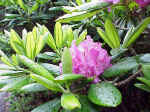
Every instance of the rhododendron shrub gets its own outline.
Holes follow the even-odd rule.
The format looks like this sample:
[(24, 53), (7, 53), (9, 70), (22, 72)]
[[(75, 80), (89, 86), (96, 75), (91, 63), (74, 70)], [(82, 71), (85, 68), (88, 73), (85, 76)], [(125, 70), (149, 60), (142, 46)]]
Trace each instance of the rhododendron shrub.
[(99, 78), (98, 78), (104, 71), (106, 69), (111, 66), (110, 61), (111, 61), (111, 57), (108, 54), (106, 50), (101, 47), (101, 43), (95, 42), (94, 43), (90, 36), (87, 36), (87, 39), (82, 42), (81, 42), (77, 47), (75, 39), (72, 43), (72, 47), (71, 45), (70, 51), (72, 56), (72, 72), (76, 74), (82, 74), (86, 77), (92, 77), (94, 78), (94, 82), (99, 82)]

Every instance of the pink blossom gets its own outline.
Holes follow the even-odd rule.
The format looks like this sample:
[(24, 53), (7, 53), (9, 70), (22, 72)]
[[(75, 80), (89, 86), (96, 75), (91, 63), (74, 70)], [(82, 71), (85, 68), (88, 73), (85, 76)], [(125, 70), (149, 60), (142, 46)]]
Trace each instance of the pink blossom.
[(135, 0), (137, 4), (138, 3), (140, 6), (140, 7), (144, 7), (150, 4), (150, 0)]
[(70, 49), (71, 55), (72, 55), (73, 73), (78, 74), (82, 74), (86, 77), (93, 77), (95, 82), (98, 82), (99, 80), (98, 76), (100, 76), (104, 71), (106, 69), (111, 66), (110, 61), (111, 61), (111, 57), (110, 57), (105, 49), (101, 48), (101, 43), (95, 42), (94, 43), (90, 36), (87, 36), (87, 39), (80, 43), (81, 44), (77, 46), (75, 41), (72, 42), (72, 45)]

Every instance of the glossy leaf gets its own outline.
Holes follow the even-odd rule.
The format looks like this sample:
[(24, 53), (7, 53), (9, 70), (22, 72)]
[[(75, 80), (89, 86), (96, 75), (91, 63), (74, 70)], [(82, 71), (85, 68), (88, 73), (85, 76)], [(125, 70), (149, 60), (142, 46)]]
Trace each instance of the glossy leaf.
[(43, 52), (45, 53), (41, 53), (36, 57), (40, 59), (53, 60), (57, 58), (58, 58), (57, 54), (53, 52)]
[(43, 48), (47, 40), (48, 37), (49, 39), (49, 32), (45, 26), (40, 27), (42, 28), (38, 28), (37, 32), (36, 30), (37, 34), (37, 39), (35, 52), (35, 56), (37, 56)]
[(126, 48), (130, 46), (134, 41), (135, 43), (135, 41), (145, 29), (148, 25), (149, 23), (150, 25), (150, 17), (148, 17), (142, 21), (134, 30), (129, 36), (130, 37), (127, 37), (131, 39), (128, 39), (128, 42), (124, 42), (123, 45), (124, 48)]
[(75, 12), (84, 11), (93, 10), (105, 8), (111, 4), (107, 2), (95, 1), (91, 1), (93, 2), (86, 3), (82, 4), (84, 5), (76, 6), (73, 11), (73, 12), (77, 11)]
[(36, 92), (46, 91), (49, 90), (40, 84), (38, 83), (33, 83), (31, 84), (30, 84), (23, 86), (20, 90), (24, 92), (28, 92), (30, 93), (33, 92), (31, 93)]
[(84, 30), (79, 36), (79, 38), (77, 38), (76, 43), (78, 45), (83, 41), (84, 41), (87, 35), (87, 30)]
[(59, 76), (60, 74), (60, 67), (59, 66), (47, 63), (43, 63), (39, 64), (41, 65), (51, 73), (55, 75), (55, 76)]
[(146, 85), (150, 87), (150, 80), (147, 79), (143, 77), (137, 77), (138, 80), (142, 82)]
[(23, 77), (18, 80), (14, 81), (13, 82), (6, 85), (2, 88), (1, 87), (0, 91), (17, 91), (22, 87), (28, 84), (29, 82), (29, 77)]
[(60, 99), (55, 99), (53, 100), (52, 100), (37, 107), (30, 112), (58, 112), (61, 106), (60, 101)]
[(55, 27), (55, 32), (54, 30), (55, 37), (56, 45), (58, 48), (62, 48), (63, 42), (63, 36), (62, 27), (60, 23), (58, 22), (56, 22)]
[(16, 52), (18, 54), (25, 54), (25, 50), (23, 46), (23, 43), (21, 39), (17, 33), (13, 30), (11, 30), (10, 39), (10, 43), (12, 47)]
[(89, 101), (87, 96), (81, 95), (80, 97), (79, 95), (79, 100), (81, 104), (81, 108), (80, 109), (76, 109), (69, 111), (71, 110), (65, 110), (65, 109), (60, 112), (101, 112), (98, 110), (96, 110), (95, 106), (90, 103), (92, 102)]
[(63, 29), (63, 44), (66, 46), (70, 47), (72, 42), (74, 39), (74, 37), (73, 32), (71, 27), (67, 25), (66, 25), (62, 27)]
[(48, 35), (47, 42), (47, 44), (54, 50), (58, 49), (56, 47), (56, 45), (54, 39), (52, 35), (48, 30), (47, 28)]
[(64, 93), (61, 97), (61, 105), (64, 109), (71, 110), (75, 109), (76, 108), (81, 108), (81, 105), (79, 101), (74, 94), (70, 93)]
[(33, 36), (32, 32), (30, 32), (27, 34), (26, 41), (26, 46), (25, 44), (26, 48), (26, 56), (31, 59), (33, 60), (35, 57), (35, 53), (36, 45), (35, 40)]
[(148, 92), (150, 92), (150, 87), (144, 84), (139, 83), (135, 83), (137, 84), (134, 84), (134, 86)]
[(93, 102), (95, 104), (106, 107), (116, 107), (121, 103), (122, 97), (120, 92), (116, 87), (109, 83), (103, 82), (102, 82), (98, 84), (92, 84), (88, 92), (88, 97), (92, 103)]
[(17, 71), (9, 70), (0, 70), (0, 76), (12, 76), (16, 75), (16, 76), (24, 72), (21, 71)]
[(150, 63), (150, 54), (148, 53), (146, 54), (144, 54), (144, 55), (140, 57), (139, 61), (143, 63)]
[(63, 74), (73, 73), (72, 72), (72, 57), (69, 49), (68, 48), (64, 48), (64, 51), (62, 57), (62, 70)]
[(98, 33), (101, 37), (112, 49), (115, 48), (115, 47), (112, 42), (107, 35), (101, 28), (97, 28), (97, 31)]
[(144, 75), (144, 77), (150, 80), (150, 64), (142, 64), (142, 71)]
[(58, 91), (61, 92), (61, 90), (58, 85), (58, 84), (54, 82), (51, 80), (49, 80), (41, 76), (34, 74), (30, 74), (31, 77), (36, 81), (42, 85), (50, 90), (54, 91)]
[(2, 62), (9, 66), (13, 66), (11, 60), (6, 56), (8, 55), (4, 55), (6, 54), (0, 49), (0, 58)]
[(63, 23), (69, 23), (71, 21), (80, 21), (93, 16), (98, 13), (102, 11), (104, 7), (105, 9), (108, 5), (109, 7), (109, 3), (104, 3), (100, 5), (99, 8), (95, 8), (92, 10), (84, 10), (87, 8), (83, 8), (81, 9), (80, 7), (74, 10), (75, 11), (83, 10), (80, 12), (74, 12), (70, 14), (67, 14), (57, 19), (56, 21)]
[(113, 44), (115, 48), (119, 48), (120, 46), (120, 38), (116, 29), (114, 25), (110, 19), (107, 19), (105, 22), (105, 30), (107, 35), (109, 39), (109, 42), (110, 40), (112, 44)]
[(134, 58), (128, 58), (122, 61), (112, 65), (111, 67), (104, 71), (103, 75), (102, 76), (107, 78), (114, 77), (122, 75), (126, 75), (124, 74), (127, 73), (135, 68), (139, 66), (139, 65)]
[(84, 76), (79, 74), (63, 74), (59, 76), (54, 79), (56, 82), (63, 82), (75, 80), (82, 78), (84, 78)]
[(53, 80), (54, 78), (52, 74), (48, 72), (49, 71), (45, 69), (45, 68), (31, 60), (26, 57), (22, 55), (18, 55), (19, 59), (19, 61), (27, 67), (28, 67), (31, 72), (32, 70), (32, 72), (42, 76), (48, 79), (49, 80)]
[(82, 5), (82, 3), (83, 5), (82, 0), (76, 0), (76, 2), (78, 5)]

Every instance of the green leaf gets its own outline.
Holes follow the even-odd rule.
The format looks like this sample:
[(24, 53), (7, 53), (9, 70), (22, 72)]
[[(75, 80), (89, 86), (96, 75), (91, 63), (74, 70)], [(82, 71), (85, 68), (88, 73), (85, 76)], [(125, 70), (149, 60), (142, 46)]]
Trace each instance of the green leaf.
[(43, 63), (39, 64), (41, 65), (51, 73), (55, 75), (55, 76), (59, 76), (60, 74), (60, 67), (59, 66), (47, 63)]
[(60, 23), (58, 22), (56, 22), (55, 27), (55, 31), (54, 31), (56, 43), (56, 45), (58, 48), (62, 48), (63, 44), (63, 36), (62, 27)]
[(17, 33), (13, 30), (11, 30), (10, 37), (10, 44), (14, 50), (15, 50), (17, 54), (25, 54), (25, 49), (24, 51), (23, 43), (21, 39)]
[(128, 42), (124, 42), (123, 45), (124, 48), (126, 48), (130, 46), (131, 44), (135, 42), (135, 41), (145, 29), (148, 25), (149, 23), (150, 25), (150, 17), (148, 17), (142, 21), (134, 30), (130, 35), (129, 33), (129, 35), (128, 39), (129, 37)]
[(85, 11), (93, 10), (105, 8), (111, 4), (107, 2), (95, 1), (94, 1), (92, 2), (82, 4), (84, 5), (76, 6), (72, 12)]
[(61, 106), (60, 101), (60, 99), (56, 99), (52, 100), (48, 102), (37, 107), (30, 112), (58, 112)]
[(62, 27), (63, 31), (63, 45), (69, 47), (70, 47), (72, 42), (74, 39), (74, 35), (71, 27), (67, 25), (65, 25)]
[(6, 13), (5, 16), (5, 18), (9, 19), (13, 19), (19, 17), (21, 15), (16, 14), (12, 14)]
[(13, 65), (16, 66), (20, 65), (19, 64), (18, 58), (17, 55), (12, 55), (11, 57)]
[(139, 83), (135, 83), (137, 84), (134, 84), (134, 86), (148, 92), (150, 92), (150, 87), (144, 84)]
[(71, 110), (75, 109), (76, 108), (81, 108), (81, 105), (79, 101), (74, 94), (70, 93), (64, 93), (61, 97), (61, 105), (64, 109)]
[(18, 81), (16, 80), (20, 80), (20, 77), (14, 78), (16, 77), (8, 76), (1, 76), (0, 81), (0, 88), (1, 88), (8, 84), (13, 84), (11, 83)]
[(131, 57), (130, 58), (126, 58), (126, 59), (122, 61), (112, 65), (111, 67), (104, 71), (103, 75), (102, 76), (106, 78), (114, 77), (126, 74), (128, 72), (139, 66), (139, 64), (135, 61), (137, 60)]
[(63, 74), (73, 73), (72, 72), (72, 57), (69, 49), (68, 48), (64, 48), (64, 51), (62, 57), (62, 70)]
[(15, 70), (15, 68), (11, 66), (9, 66), (5, 64), (0, 64), (0, 70)]
[(16, 76), (24, 72), (21, 71), (17, 71), (9, 70), (0, 70), (0, 76), (12, 76), (16, 75)]
[(121, 103), (122, 97), (120, 91), (113, 85), (109, 83), (103, 82), (102, 82), (98, 84), (92, 84), (88, 92), (88, 97), (92, 103), (93, 102), (95, 104), (106, 107), (116, 107)]
[(58, 58), (57, 54), (53, 52), (43, 52), (45, 53), (41, 53), (36, 57), (40, 59), (53, 60), (57, 58)]
[(36, 11), (39, 7), (39, 3), (37, 2), (32, 6), (31, 10), (33, 10), (30, 12)]
[(139, 60), (140, 62), (145, 63), (150, 63), (150, 54), (147, 53), (147, 54), (142, 55)]
[(23, 1), (24, 0), (17, 0), (18, 5), (23, 9), (26, 11), (27, 9)]
[(76, 2), (78, 5), (82, 5), (83, 4), (82, 0), (76, 0)]
[(63, 74), (59, 76), (54, 79), (56, 82), (63, 82), (75, 80), (82, 78), (84, 78), (84, 76), (79, 74)]
[(150, 80), (150, 64), (142, 64), (142, 71), (144, 75), (144, 77)]
[(47, 91), (48, 89), (41, 85), (42, 84), (36, 83), (31, 83), (33, 84), (29, 84), (24, 86), (20, 89), (21, 91), (30, 93), (33, 92), (31, 93), (36, 92)]
[(137, 77), (137, 81), (138, 80), (142, 82), (146, 85), (150, 87), (150, 80), (147, 79), (143, 77)]
[[(47, 42), (47, 38), (49, 38), (49, 34), (50, 34), (48, 30), (45, 26), (42, 26), (41, 28), (38, 28), (38, 30), (37, 30), (37, 35), (38, 37), (37, 37), (36, 48), (35, 51), (37, 51), (35, 52), (35, 56), (37, 56), (43, 48), (45, 46), (45, 43)], [(39, 33), (38, 33), (39, 32)], [(39, 35), (39, 36), (38, 35)]]
[(0, 58), (2, 62), (9, 66), (13, 66), (11, 60), (6, 56), (8, 55), (4, 55), (6, 54), (0, 49)]
[(106, 34), (101, 28), (97, 28), (97, 31), (98, 33), (101, 37), (112, 49), (115, 48), (115, 47), (112, 42)]
[(34, 74), (30, 74), (31, 77), (39, 83), (50, 90), (54, 91), (58, 91), (61, 92), (61, 90), (58, 85), (58, 84), (54, 82), (51, 80), (49, 80), (41, 76)]
[(19, 61), (27, 67), (30, 68), (28, 69), (32, 71), (32, 72), (42, 76), (48, 79), (49, 80), (53, 80), (54, 78), (52, 74), (47, 71), (49, 70), (47, 70), (42, 66), (38, 64), (33, 61), (22, 55), (18, 55)]
[(0, 91), (17, 91), (22, 87), (28, 84), (29, 83), (29, 79), (31, 78), (28, 77), (23, 77), (18, 80), (14, 81), (13, 82), (6, 85), (2, 88), (1, 87)]
[(30, 32), (27, 34), (26, 41), (26, 45), (25, 43), (26, 49), (26, 56), (31, 59), (33, 60), (35, 57), (35, 51), (36, 45), (35, 40), (33, 36), (33, 34), (34, 33)]
[(75, 109), (71, 111), (69, 110), (64, 110), (60, 112), (98, 112), (100, 111), (96, 110), (95, 106), (90, 103), (92, 102), (89, 101), (87, 96), (81, 95), (80, 97), (79, 95), (79, 100), (81, 104), (81, 109)]
[(120, 47), (121, 48), (116, 48), (111, 50), (110, 52), (112, 56), (116, 56), (120, 55), (129, 49), (122, 48)]
[[(56, 51), (57, 50), (54, 39), (52, 35), (49, 31), (47, 31), (48, 33), (47, 43), (52, 49)], [(48, 29), (47, 28), (47, 30), (48, 30)]]
[(87, 30), (84, 30), (80, 35), (78, 39), (77, 37), (76, 44), (77, 45), (78, 45), (83, 41), (84, 41), (87, 35)]
[(122, 47), (125, 48), (126, 48), (126, 44), (127, 46), (129, 39), (130, 41), (130, 36), (131, 36), (135, 29), (133, 26), (128, 30), (128, 31), (125, 36), (125, 37), (123, 41)]
[[(88, 10), (85, 11), (84, 8), (80, 10), (83, 10), (80, 12), (74, 12), (70, 14), (67, 14), (57, 19), (56, 21), (63, 23), (69, 23), (71, 21), (80, 21), (93, 16), (100, 12), (105, 8), (110, 5), (108, 4), (110, 3), (101, 3), (98, 9)], [(75, 9), (75, 11), (78, 11), (78, 9)]]
[(105, 28), (106, 34), (111, 42), (113, 44), (115, 48), (119, 48), (120, 46), (120, 38), (116, 29), (114, 25), (110, 19), (107, 19), (105, 22)]

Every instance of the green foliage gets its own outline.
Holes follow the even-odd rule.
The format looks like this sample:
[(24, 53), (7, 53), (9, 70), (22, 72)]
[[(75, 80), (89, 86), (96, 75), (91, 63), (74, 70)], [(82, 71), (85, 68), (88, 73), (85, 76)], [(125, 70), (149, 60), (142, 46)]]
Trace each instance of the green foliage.
[(84, 76), (83, 75), (75, 74), (65, 74), (61, 75), (55, 78), (55, 81), (58, 82), (65, 82), (75, 80), (82, 78), (84, 78)]
[(54, 38), (52, 35), (48, 30), (49, 29), (45, 29), (45, 31), (49, 32), (47, 33), (48, 37), (47, 39), (47, 43), (51, 49), (52, 48), (57, 54), (58, 56), (59, 54), (59, 58), (61, 54), (62, 56), (61, 52), (62, 54), (62, 49), (65, 47), (70, 47), (73, 40), (76, 40), (77, 44), (78, 44), (83, 41), (86, 37), (87, 33), (87, 30), (85, 30), (82, 32), (80, 33), (82, 34), (77, 34), (77, 38), (74, 33), (76, 33), (76, 32), (72, 30), (72, 27), (68, 25), (67, 27), (66, 25), (62, 26), (59, 22), (56, 22), (55, 27), (54, 34)]
[(30, 112), (58, 112), (61, 105), (60, 104), (60, 99), (55, 99), (53, 100), (48, 102), (37, 107)]
[(113, 77), (124, 75), (128, 73), (130, 71), (138, 67), (140, 65), (135, 61), (137, 60), (133, 57), (128, 57), (130, 58), (121, 59), (123, 60), (117, 63), (112, 65), (111, 67), (104, 71), (103, 76), (104, 77), (108, 78)]
[(0, 6), (4, 6), (3, 11), (1, 12), (5, 12), (5, 13), (3, 17), (4, 18), (0, 18), (1, 20), (0, 24), (4, 24), (2, 25), (8, 28), (12, 28), (16, 26), (25, 26), (30, 29), (29, 27), (31, 27), (32, 28), (37, 22), (42, 24), (46, 24), (50, 22), (49, 21), (60, 14), (60, 12), (56, 10), (50, 11), (49, 8), (50, 7), (66, 5), (66, 3), (69, 4), (64, 0), (60, 1), (58, 0), (54, 2), (53, 2), (50, 0), (29, 0), (31, 1), (25, 0), (1, 0), (0, 2)]
[[(71, 12), (71, 14), (67, 14), (61, 17), (56, 20), (57, 21), (64, 23), (68, 23), (72, 21), (80, 21), (93, 16), (102, 11), (102, 10), (110, 5), (109, 3), (105, 3), (104, 1), (104, 3), (100, 1), (92, 1), (94, 2), (85, 3), (79, 6), (70, 8)], [(67, 10), (66, 8), (65, 10)]]
[(34, 93), (38, 92), (45, 91), (49, 90), (40, 84), (38, 83), (32, 83), (30, 84), (29, 84), (25, 86), (24, 85), (21, 89), (22, 92), (29, 93), (33, 93), (36, 92)]
[(125, 48), (129, 47), (132, 43), (136, 42), (135, 41), (145, 29), (145, 27), (146, 29), (149, 23), (150, 25), (150, 17), (148, 17), (145, 19), (135, 28), (133, 29), (131, 26), (131, 30), (129, 30), (128, 34), (127, 32), (128, 36), (127, 34), (126, 36), (123, 43), (122, 47)]
[(72, 57), (69, 49), (67, 48), (65, 48), (62, 56), (62, 70), (63, 74), (73, 73), (72, 72)]
[(119, 48), (120, 46), (120, 39), (116, 29), (114, 25), (113, 25), (111, 20), (109, 19), (107, 19), (105, 23), (105, 31), (106, 31), (105, 33), (102, 29), (98, 28), (97, 29), (97, 30), (99, 34), (104, 40), (111, 48)]
[(9, 42), (9, 38), (5, 35), (1, 33), (0, 34), (0, 49), (8, 55), (10, 54), (11, 50), (10, 43)]
[(61, 97), (61, 105), (64, 109), (71, 110), (75, 109), (76, 108), (81, 108), (81, 105), (79, 101), (74, 94), (70, 93), (64, 93)]
[(120, 92), (116, 87), (109, 83), (105, 82), (102, 82), (98, 84), (92, 84), (88, 92), (88, 97), (90, 100), (91, 101), (96, 104), (101, 106), (110, 107), (115, 107), (119, 105), (121, 103), (122, 97)]
[(22, 33), (23, 33), (22, 38), (21, 40), (21, 37), (13, 30), (11, 30), (10, 34), (9, 32), (10, 39), (10, 43), (15, 52), (18, 54), (24, 55), (33, 60), (35, 59), (35, 58), (40, 52), (43, 48), (45, 44), (48, 37), (47, 32), (43, 29), (45, 29), (45, 26), (41, 26), (39, 25), (38, 27), (34, 27), (32, 31), (33, 32), (28, 32), (24, 29)]

